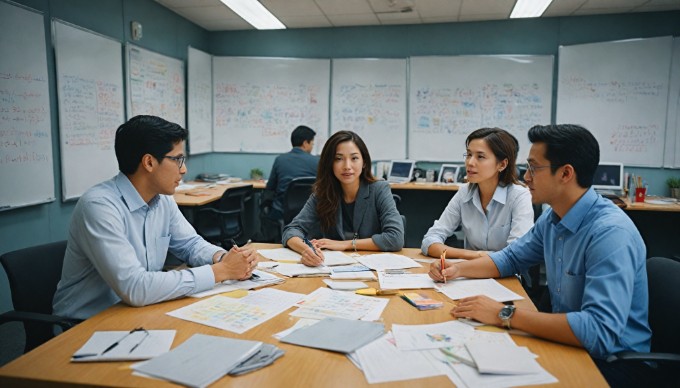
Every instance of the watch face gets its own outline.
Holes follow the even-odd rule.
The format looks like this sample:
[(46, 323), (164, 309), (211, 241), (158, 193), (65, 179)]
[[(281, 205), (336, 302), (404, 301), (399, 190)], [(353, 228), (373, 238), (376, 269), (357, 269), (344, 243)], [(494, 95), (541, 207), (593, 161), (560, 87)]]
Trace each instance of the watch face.
[(499, 313), (499, 317), (502, 319), (506, 319), (511, 318), (514, 312), (514, 306), (513, 306), (507, 305), (509, 306), (504, 306)]

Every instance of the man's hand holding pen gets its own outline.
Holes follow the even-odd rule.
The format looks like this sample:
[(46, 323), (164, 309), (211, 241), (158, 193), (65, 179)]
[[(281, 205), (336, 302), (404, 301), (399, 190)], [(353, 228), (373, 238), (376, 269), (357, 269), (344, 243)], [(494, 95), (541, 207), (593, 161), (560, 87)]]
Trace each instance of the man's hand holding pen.
[(246, 245), (240, 247), (232, 240), (233, 247), (228, 252), (224, 252), (214, 265), (215, 267), (215, 279), (217, 283), (226, 280), (234, 280), (232, 279), (242, 280), (249, 279), (257, 265), (257, 255), (255, 250), (249, 247), (250, 240)]

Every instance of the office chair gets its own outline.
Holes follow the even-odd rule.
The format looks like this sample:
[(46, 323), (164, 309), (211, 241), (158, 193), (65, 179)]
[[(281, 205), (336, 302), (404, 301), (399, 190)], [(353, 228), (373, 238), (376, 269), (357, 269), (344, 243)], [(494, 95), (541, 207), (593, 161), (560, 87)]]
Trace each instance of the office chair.
[(244, 226), (243, 221), (245, 209), (245, 203), (251, 199), (253, 194), (253, 184), (226, 189), (215, 207), (209, 207), (200, 209), (196, 214), (194, 226), (198, 234), (208, 241), (219, 244), (227, 250), (232, 247), (232, 239), (239, 243), (244, 243)]
[(406, 217), (401, 211), (400, 207), (402, 199), (401, 198), (398, 194), (392, 194), (396, 206), (401, 216), (403, 225), (404, 237), (404, 245), (402, 246), (406, 247), (407, 234), (406, 231), (407, 222)]
[(3, 267), (7, 274), (9, 282), (14, 310), (0, 314), (0, 324), (15, 321), (23, 322), (26, 338), (24, 354), (54, 337), (54, 324), (59, 326), (65, 331), (81, 321), (53, 315), (52, 302), (61, 275), (66, 245), (66, 240), (52, 243), (21, 249), (3, 254), (0, 258)]
[(312, 192), (312, 187), (317, 177), (310, 176), (308, 177), (298, 177), (291, 180), (286, 190), (283, 201), (283, 221), (282, 228), (293, 220), (302, 209)]
[(651, 353), (623, 352), (608, 357), (607, 362), (635, 362), (639, 363), (649, 361), (657, 363), (657, 368), (650, 368), (649, 386), (661, 386), (676, 387), (680, 386), (680, 373), (678, 369), (680, 365), (680, 333), (677, 322), (677, 309), (680, 304), (680, 289), (677, 284), (680, 274), (680, 262), (664, 257), (652, 257), (646, 262), (647, 269), (649, 293), (649, 322), (652, 332)]

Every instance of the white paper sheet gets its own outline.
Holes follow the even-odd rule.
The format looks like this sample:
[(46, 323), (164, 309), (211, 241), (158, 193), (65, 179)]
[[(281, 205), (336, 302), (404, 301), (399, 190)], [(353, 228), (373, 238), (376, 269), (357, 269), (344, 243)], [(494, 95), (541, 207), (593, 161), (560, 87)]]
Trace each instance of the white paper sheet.
[(392, 331), (398, 348), (405, 351), (410, 350), (421, 350), (448, 347), (457, 345), (461, 346), (474, 335), (475, 330), (471, 326), (460, 323), (456, 321), (449, 321), (441, 323), (421, 325), (406, 325), (392, 324)]
[(361, 280), (376, 280), (376, 276), (370, 271), (363, 271), (359, 272), (331, 272), (330, 278), (334, 280), (346, 280), (350, 279)]
[(251, 292), (248, 296), (238, 299), (217, 295), (167, 313), (167, 315), (240, 334), (268, 320), (289, 308), (305, 296), (301, 294), (293, 293), (272, 289), (263, 289), (263, 290)]
[(391, 333), (389, 333), (373, 342), (357, 350), (352, 357), (358, 360), (369, 384), (399, 381), (436, 376), (443, 374), (424, 354), (418, 351), (401, 351), (395, 346)]
[[(143, 331), (136, 331), (132, 333), (128, 331), (96, 331), (83, 346), (75, 352), (71, 361), (77, 362), (141, 360), (149, 359), (169, 351), (175, 336), (177, 330), (148, 330), (148, 335)], [(100, 354), (112, 345), (118, 342), (118, 344), (106, 353)]]
[(402, 255), (390, 253), (379, 253), (359, 257), (357, 261), (374, 270), (381, 271), (387, 269), (395, 269), (418, 268), (422, 266), (410, 258)]
[(301, 260), (301, 255), (287, 248), (275, 248), (273, 249), (259, 249), (258, 252), (259, 254), (268, 259), (276, 261), (294, 263), (299, 263)]
[(323, 251), (324, 259), (324, 265), (329, 266), (335, 266), (356, 264), (358, 260), (342, 252), (338, 251), (333, 251), (325, 250)]
[(305, 297), (304, 300), (297, 303), (298, 309), (290, 314), (293, 316), (317, 319), (322, 319), (326, 317), (335, 317), (349, 319), (374, 320), (378, 320), (389, 300), (380, 298), (359, 295), (342, 291), (336, 291), (325, 288), (319, 288)]
[(519, 347), (513, 344), (505, 344), (474, 341), (467, 341), (465, 345), (480, 373), (513, 375), (522, 374), (533, 374), (540, 373), (542, 368), (535, 360), (532, 353), (525, 347)]
[(328, 276), (331, 272), (330, 268), (325, 266), (311, 267), (301, 264), (285, 263), (281, 262), (280, 264), (273, 269), (282, 275), (290, 277), (303, 276)]
[(456, 300), (472, 296), (481, 295), (485, 295), (499, 302), (519, 300), (524, 298), (503, 286), (494, 279), (456, 279), (443, 284), (439, 284), (434, 288), (443, 293), (452, 300)]
[(378, 273), (378, 277), (381, 289), (423, 289), (434, 288), (435, 284), (428, 274), (415, 273), (392, 274), (379, 271)]
[(232, 291), (240, 289), (246, 290), (259, 288), (275, 284), (283, 283), (286, 280), (262, 271), (256, 270), (252, 272), (260, 278), (251, 280), (237, 281), (233, 280), (225, 281), (214, 286), (213, 289), (189, 295), (190, 297), (201, 298), (208, 296)]
[(359, 289), (367, 288), (366, 283), (358, 281), (336, 281), (325, 279), (322, 281), (327, 284), (329, 288), (336, 290), (349, 291), (353, 291)]

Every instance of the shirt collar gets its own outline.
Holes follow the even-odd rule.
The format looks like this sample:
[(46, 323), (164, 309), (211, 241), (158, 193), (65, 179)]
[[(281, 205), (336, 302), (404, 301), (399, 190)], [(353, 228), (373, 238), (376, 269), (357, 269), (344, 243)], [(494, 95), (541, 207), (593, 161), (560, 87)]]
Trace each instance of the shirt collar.
[[(503, 186), (498, 185), (495, 190), (493, 195), (492, 200), (502, 204), (505, 204), (507, 200), (507, 196), (508, 190), (509, 185)], [(474, 185), (474, 189), (472, 189), (473, 185), (468, 183), (468, 187), (469, 189), (466, 196), (463, 201), (468, 202), (472, 200), (475, 196), (479, 197), (479, 189), (478, 185)]]
[[(127, 176), (120, 171), (114, 179), (116, 185), (121, 195), (124, 202), (130, 211), (133, 212), (147, 205), (142, 198)], [(159, 196), (155, 195), (149, 203), (149, 207), (153, 207), (158, 202)]]
[(571, 232), (575, 233), (583, 221), (587, 213), (597, 200), (598, 195), (591, 186), (581, 197), (568, 211), (564, 217), (560, 220), (558, 216), (553, 212), (552, 216), (553, 218), (553, 223), (559, 223)]

